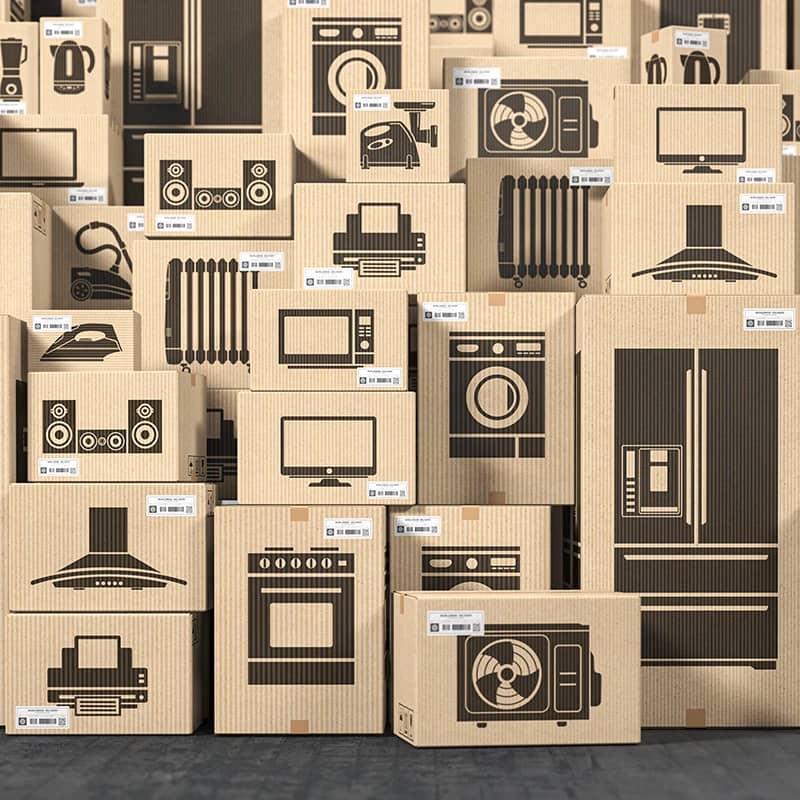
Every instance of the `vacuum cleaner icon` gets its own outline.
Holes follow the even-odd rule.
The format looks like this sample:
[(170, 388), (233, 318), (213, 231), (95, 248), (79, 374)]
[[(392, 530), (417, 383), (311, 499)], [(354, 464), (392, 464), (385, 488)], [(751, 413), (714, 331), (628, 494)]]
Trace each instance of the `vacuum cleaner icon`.
[(422, 166), (418, 144), (425, 144), (436, 150), (438, 146), (438, 126), (434, 125), (424, 130), (421, 126), (421, 117), (423, 113), (435, 107), (436, 103), (431, 101), (419, 101), (415, 102), (394, 102), (394, 108), (409, 113), (409, 125), (400, 120), (375, 123), (363, 129), (360, 136), (361, 168), (366, 169), (377, 167), (402, 167), (406, 169), (413, 169)]

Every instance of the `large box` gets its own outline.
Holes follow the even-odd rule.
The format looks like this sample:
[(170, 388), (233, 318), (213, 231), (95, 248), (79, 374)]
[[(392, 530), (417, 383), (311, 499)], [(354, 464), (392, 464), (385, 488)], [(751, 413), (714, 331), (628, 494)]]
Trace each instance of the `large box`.
[(743, 77), (743, 84), (779, 84), (782, 102), (781, 129), (784, 155), (797, 155), (800, 138), (800, 70), (751, 70)]
[(201, 136), (190, 133), (177, 134), (150, 134), (145, 137), (145, 228), (147, 236), (164, 238), (189, 237), (212, 238), (279, 238), (292, 236), (293, 212), (293, 187), (295, 180), (295, 150), (292, 137), (284, 134), (209, 134)]
[[(494, 39), (491, 34), (452, 31), (460, 35), (454, 36), (443, 32), (431, 33), (429, 50), (430, 68), (430, 89), (444, 89), (443, 71), (445, 58), (491, 57), (495, 55)], [(437, 24), (450, 24), (453, 17), (459, 15), (449, 15), (444, 20), (440, 18), (436, 20)], [(473, 0), (464, 0), (469, 3)]]
[(599, 293), (603, 290), (600, 264), (603, 230), (601, 215), (603, 199), (613, 180), (613, 161), (606, 159), (551, 159), (482, 158), (467, 160), (467, 287), (469, 291), (513, 291)]
[(207, 670), (204, 662), (209, 653), (207, 615), (186, 613), (142, 614), (38, 614), (9, 614), (5, 620), (8, 638), (6, 701), (9, 712), (6, 734), (191, 734), (203, 721), (207, 706)]
[(28, 460), (30, 481), (114, 481), (159, 482), (204, 480), (206, 441), (206, 383), (204, 377), (175, 372), (37, 372), (30, 375)]
[(214, 724), (216, 733), (320, 734), (383, 734), (385, 727), (386, 626), (385, 621), (385, 516), (383, 508), (358, 506), (272, 507), (230, 507), (217, 508), (215, 534), (215, 673)]
[(605, 289), (612, 294), (644, 295), (691, 294), (793, 294), (795, 290), (795, 186), (789, 183), (744, 185), (731, 183), (690, 184), (632, 183), (614, 185), (607, 194), (603, 211), (603, 268)]
[(571, 592), (526, 593), (508, 592), (396, 592), (393, 596), (393, 678), (392, 723), (394, 734), (417, 747), (639, 743), (640, 739), (640, 672), (636, 655), (640, 642), (639, 599), (633, 596)]
[(3, 77), (0, 83), (0, 109), (7, 114), (39, 114), (39, 24), (31, 22), (2, 22), (0, 26), (0, 34)]
[(416, 487), (415, 394), (407, 392), (242, 392), (238, 396), (238, 501), (245, 504), (353, 504), (408, 505), (416, 502)]
[(568, 505), (574, 502), (574, 433), (573, 428), (574, 368), (574, 295), (566, 293), (469, 293), (421, 295), (418, 334), (419, 504), (514, 504)]
[(722, 29), (708, 29), (692, 27), (671, 26), (649, 32), (641, 37), (641, 47), (639, 79), (642, 84), (727, 84), (727, 33)]
[(215, 485), (217, 502), (237, 501), (238, 454), (237, 423), (237, 398), (240, 391), (233, 389), (208, 389), (206, 402), (207, 406), (206, 427), (206, 482)]
[(779, 176), (781, 152), (781, 98), (778, 86), (624, 85), (615, 88), (616, 157), (615, 162), (615, 179), (620, 182), (671, 183), (752, 182), (754, 178), (763, 182), (774, 182)]
[(299, 291), (259, 291), (254, 293), (249, 310), (249, 327), (252, 352), (250, 382), (250, 390), (406, 390), (408, 386), (408, 338), (409, 318), (407, 294), (399, 291), (315, 292)]
[[(795, 189), (795, 197), (800, 191), (800, 159), (796, 156), (784, 156), (782, 159), (782, 178), (785, 182), (794, 184)], [(800, 285), (800, 249), (795, 236), (795, 291)], [(794, 220), (795, 231), (800, 230), (800, 208), (795, 202), (795, 222)]]
[(165, 241), (145, 240), (133, 244), (133, 259), (136, 265), (134, 280), (134, 308), (142, 317), (142, 364), (144, 369), (162, 370), (177, 369), (205, 375), (211, 388), (248, 388), (251, 340), (248, 329), (248, 307), (257, 289), (269, 288), (280, 289), (291, 288), (295, 279), (294, 242), (287, 240), (181, 240)]
[(578, 491), (582, 590), (632, 592), (642, 597), (642, 725), (650, 727), (767, 727), (800, 725), (798, 614), (800, 610), (797, 571), (800, 555), (797, 488), (800, 475), (795, 444), (800, 413), (799, 339), (796, 324), (796, 295), (731, 297), (585, 297), (578, 302), (577, 321), (580, 462)]
[(104, 483), (69, 485), (15, 484), (9, 490), (9, 521), (7, 554), (10, 612), (163, 612), (204, 611), (211, 607), (211, 563), (213, 514), (215, 499), (214, 488), (203, 484), (171, 483), (140, 484)]

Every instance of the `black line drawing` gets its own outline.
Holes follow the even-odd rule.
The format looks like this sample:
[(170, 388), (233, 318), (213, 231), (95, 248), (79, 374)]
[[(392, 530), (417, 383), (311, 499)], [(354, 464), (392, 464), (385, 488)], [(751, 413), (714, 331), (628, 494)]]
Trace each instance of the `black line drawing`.
[[(237, 460), (238, 444), (235, 433), (235, 426), (233, 421), (225, 418), (224, 410), (220, 408), (207, 408), (207, 431), (218, 435), (207, 437), (207, 456), (206, 479), (210, 483), (223, 484), (229, 477), (235, 481), (238, 474)], [(232, 498), (220, 497), (220, 499), (235, 499), (235, 493)]]
[(397, 167), (409, 170), (420, 167), (422, 163), (418, 144), (427, 144), (433, 149), (438, 148), (438, 126), (434, 125), (426, 129), (421, 128), (421, 114), (436, 107), (436, 103), (432, 101), (394, 102), (394, 108), (407, 112), (409, 116), (409, 124), (399, 120), (375, 123), (361, 130), (360, 138), (360, 162), (362, 170), (377, 167)]
[(785, 93), (782, 97), (782, 141), (800, 141), (800, 121), (795, 121), (794, 108), (794, 95)]
[(594, 118), (589, 98), (589, 82), (584, 80), (503, 79), (500, 88), (478, 90), (478, 155), (484, 157), (536, 156), (540, 157), (587, 156), (590, 149), (598, 147), (599, 125)]
[(315, 488), (346, 487), (352, 486), (339, 478), (364, 478), (375, 474), (377, 470), (377, 418), (370, 416), (289, 416), (280, 418), (280, 463), (281, 475), (292, 478), (320, 478), (307, 486)]
[(131, 555), (128, 551), (128, 507), (89, 507), (89, 553), (81, 558), (64, 566), (54, 574), (32, 580), (31, 585), (51, 584), (54, 588), (80, 590), (99, 588), (140, 590), (166, 587), (168, 583), (187, 585), (184, 579), (164, 575), (154, 568)]
[[(278, 362), (292, 369), (356, 368), (375, 363), (374, 309), (325, 309), (315, 308), (301, 309), (278, 309)], [(309, 349), (309, 342), (317, 342), (313, 351)]]
[(20, 380), (15, 380), (15, 431), (16, 483), (25, 483), (28, 479), (27, 463), (28, 443), (28, 421), (27, 382)]
[(645, 63), (645, 69), (647, 77), (647, 84), (666, 84), (668, 75), (668, 64), (664, 57), (654, 53)]
[[(95, 69), (95, 53), (88, 45), (81, 45), (72, 40), (65, 40), (50, 46), (50, 52), (53, 58), (53, 87), (55, 94), (72, 95), (84, 93), (86, 85), (86, 76)], [(84, 53), (88, 59), (84, 61)]]
[(10, 14), (11, 20), (22, 22), (26, 21), (26, 17), (27, 15), (29, 20), (31, 18), (26, 14), (26, 10), (29, 0), (10, 0)]
[(123, 350), (113, 325), (105, 323), (82, 323), (63, 333), (52, 342), (40, 358), (41, 361), (104, 361), (106, 357)]
[[(777, 600), (778, 584), (778, 350), (763, 349), (617, 349), (615, 355), (615, 590), (642, 594), (642, 662), (644, 666), (748, 666), (757, 669), (775, 669), (778, 656)], [(730, 486), (746, 487), (747, 491), (730, 492)]]
[(714, 280), (732, 283), (741, 280), (757, 280), (762, 277), (778, 278), (776, 273), (757, 268), (722, 247), (722, 205), (686, 205), (686, 247), (651, 268), (642, 269), (632, 274), (632, 278), (649, 276), (656, 280), (679, 282), (687, 280)]
[[(15, 128), (0, 129), (0, 186), (28, 187), (80, 187), (85, 184), (77, 179), (77, 128)], [(19, 153), (34, 152), (42, 150), (48, 152), (51, 156), (46, 159), (26, 159), (23, 166), (19, 164)], [(23, 175), (17, 174), (16, 170), (27, 168), (39, 163), (42, 167), (40, 174)], [(49, 167), (63, 167), (56, 172)]]
[(574, 186), (567, 175), (514, 176), (506, 174), (500, 182), (498, 217), (498, 266), (500, 278), (513, 281), (515, 288), (523, 288), (525, 278), (574, 280), (579, 288), (585, 288), (590, 274), (589, 186)]
[(545, 458), (545, 334), (541, 332), (459, 332), (450, 332), (449, 347), (449, 458)]
[(435, 7), (437, 13), (430, 14), (430, 32), (455, 34), (464, 33), (491, 33), (493, 28), (493, 15), (492, 0), (455, 0), (452, 4), (453, 10), (443, 11), (441, 7), (448, 4), (439, 2)]
[(603, 41), (603, 0), (519, 0), (519, 42), (530, 47), (582, 47), (600, 45)]
[(48, 668), (47, 675), (47, 687), (48, 703), (68, 707), (74, 710), (76, 716), (120, 716), (125, 709), (131, 710), (148, 701), (148, 668), (133, 666), (132, 648), (122, 647), (120, 636), (85, 636), (79, 635), (74, 637), (73, 646), (61, 649), (61, 666)]
[(716, 84), (720, 82), (721, 72), (718, 60), (700, 50), (695, 50), (687, 54), (681, 54), (680, 59), (683, 70), (683, 84)]
[(0, 100), (5, 102), (20, 101), (24, 100), (24, 88), (21, 76), (21, 65), (27, 62), (28, 56), (28, 47), (21, 38), (7, 37), (0, 40), (0, 60), (2, 60), (2, 72), (0, 78)]
[(590, 647), (590, 629), (588, 625), (555, 623), (551, 624), (506, 624), (486, 625), (483, 635), (457, 637), (457, 720), (463, 722), (475, 722), (481, 729), (491, 722), (528, 721), (555, 721), (560, 728), (572, 720), (589, 719), (591, 708), (601, 705), (602, 676), (596, 671), (594, 657)]
[[(121, 275), (120, 269), (124, 261), (129, 277), (133, 272), (133, 265), (124, 240), (116, 228), (107, 221), (93, 220), (81, 227), (77, 232), (75, 238), (75, 248), (84, 255), (95, 255), (101, 252), (108, 251), (114, 255), (114, 261), (111, 267), (104, 270), (82, 266), (71, 268), (70, 297), (79, 302), (85, 302), (89, 300), (107, 300), (130, 299), (132, 294), (130, 281)], [(92, 231), (108, 231), (111, 241), (103, 240), (94, 247), (88, 246), (84, 240)]]
[(295, 552), (293, 547), (279, 547), (248, 554), (248, 685), (351, 685), (355, 683), (355, 553), (343, 552), (335, 547), (311, 547), (308, 553)]
[(372, 92), (402, 88), (402, 20), (398, 17), (385, 17), (344, 18), (322, 17), (312, 19), (312, 60), (313, 78), (312, 133), (316, 136), (341, 136), (346, 134), (346, 107), (353, 93), (361, 91)]
[(477, 587), (489, 590), (519, 590), (521, 577), (521, 558), (519, 546), (422, 546), (421, 551), (421, 583), (423, 591), (438, 591), (461, 590)]
[(192, 196), (192, 160), (169, 159), (159, 161), (159, 192), (161, 209), (180, 210), (189, 210), (193, 207)]

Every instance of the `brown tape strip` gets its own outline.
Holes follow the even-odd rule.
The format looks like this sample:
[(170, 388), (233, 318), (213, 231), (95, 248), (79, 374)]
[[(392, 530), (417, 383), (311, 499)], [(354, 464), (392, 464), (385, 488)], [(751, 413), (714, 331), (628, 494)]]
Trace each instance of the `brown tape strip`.
[(505, 293), (491, 292), (493, 293), (488, 293), (488, 305), (491, 307), (504, 307), (506, 304), (506, 297)]
[(301, 735), (308, 734), (310, 729), (309, 720), (291, 720), (290, 725), (290, 733), (292, 734)]
[(505, 492), (501, 491), (490, 491), (488, 494), (488, 501), (489, 505), (506, 505), (506, 497)]
[(289, 516), (290, 522), (308, 522), (310, 517), (310, 511), (308, 507), (291, 507), (289, 510)]
[(652, 43), (656, 43), (659, 41), (660, 35), (659, 37), (660, 32), (659, 30), (655, 30), (650, 33), (650, 40)]
[(706, 296), (697, 296), (689, 295), (686, 299), (686, 313), (690, 315), (702, 315), (706, 313)]
[(690, 708), (686, 710), (686, 728), (706, 728), (706, 716), (704, 708)]
[(479, 507), (470, 506), (468, 507), (462, 507), (462, 521), (480, 521), (480, 511)]

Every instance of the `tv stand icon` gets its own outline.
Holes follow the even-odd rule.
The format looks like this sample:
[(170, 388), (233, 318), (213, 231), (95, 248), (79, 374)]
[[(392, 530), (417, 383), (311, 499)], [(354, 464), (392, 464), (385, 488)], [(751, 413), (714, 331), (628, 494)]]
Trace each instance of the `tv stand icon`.
[(721, 174), (723, 170), (714, 168), (706, 164), (700, 164), (690, 168), (683, 170), (683, 174)]
[(335, 487), (343, 488), (352, 487), (351, 483), (341, 481), (335, 477), (326, 477), (317, 482), (308, 483), (309, 488), (330, 487), (337, 488)]

